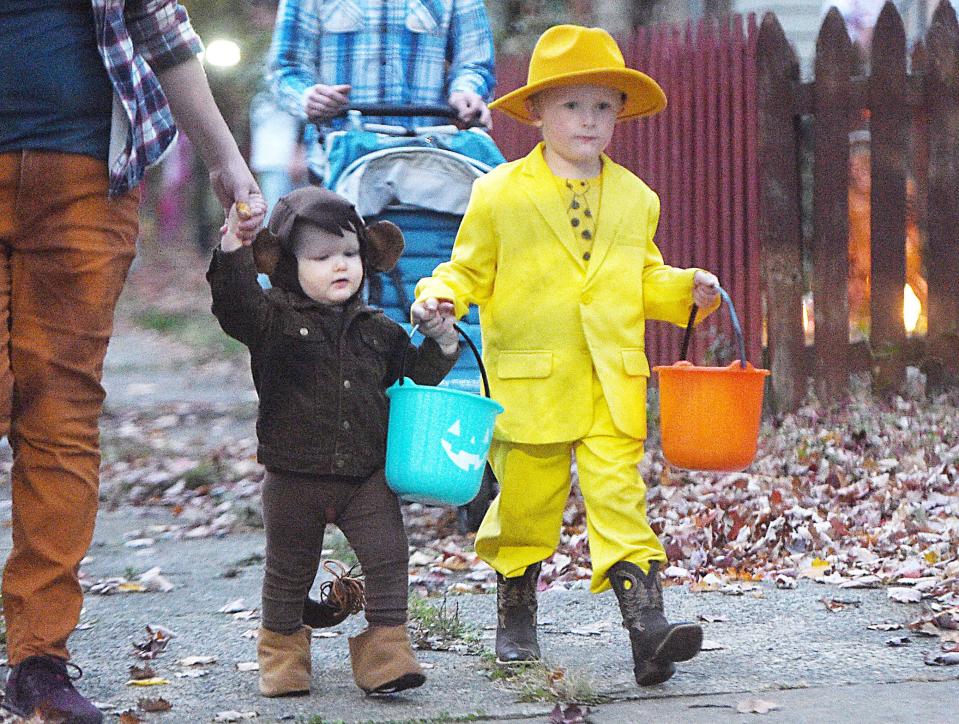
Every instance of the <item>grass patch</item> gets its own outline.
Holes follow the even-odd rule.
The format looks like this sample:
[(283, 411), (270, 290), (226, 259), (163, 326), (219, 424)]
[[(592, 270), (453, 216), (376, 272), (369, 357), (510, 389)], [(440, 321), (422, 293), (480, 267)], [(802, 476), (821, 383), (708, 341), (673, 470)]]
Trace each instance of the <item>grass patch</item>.
[(466, 653), (479, 653), (482, 649), (479, 638), (479, 633), (474, 626), (461, 620), (459, 615), (458, 602), (451, 603), (445, 595), (440, 606), (431, 605), (427, 600), (416, 595), (411, 595), (409, 601), (409, 618), (412, 639), (417, 648), (427, 650), (454, 650)]
[(590, 676), (541, 661), (524, 664), (504, 666), (496, 663), (495, 653), (485, 652), (483, 656), (483, 666), (486, 676), (492, 681), (499, 681), (518, 693), (520, 701), (554, 703), (564, 705), (575, 704), (596, 705), (608, 702), (611, 698), (597, 693)]
[(139, 327), (169, 336), (194, 348), (201, 356), (214, 357), (230, 356), (242, 354), (246, 348), (241, 343), (225, 334), (219, 327), (212, 314), (200, 314), (189, 312), (176, 312), (148, 309), (133, 314), (132, 320)]

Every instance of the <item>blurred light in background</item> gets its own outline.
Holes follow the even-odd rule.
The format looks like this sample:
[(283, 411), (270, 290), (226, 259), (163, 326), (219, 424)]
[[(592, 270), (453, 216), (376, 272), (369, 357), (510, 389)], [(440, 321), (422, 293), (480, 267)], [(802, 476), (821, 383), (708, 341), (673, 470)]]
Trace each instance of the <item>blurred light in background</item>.
[(241, 57), (241, 53), (239, 45), (234, 41), (226, 39), (215, 39), (207, 44), (203, 59), (203, 62), (215, 67), (222, 68), (229, 68), (237, 65), (240, 61)]

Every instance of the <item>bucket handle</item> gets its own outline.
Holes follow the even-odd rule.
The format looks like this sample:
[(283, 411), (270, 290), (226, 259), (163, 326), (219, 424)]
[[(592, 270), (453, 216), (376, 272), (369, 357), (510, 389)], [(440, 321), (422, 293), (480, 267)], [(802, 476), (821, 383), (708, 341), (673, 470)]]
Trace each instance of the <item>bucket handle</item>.
[[(485, 397), (490, 398), (488, 376), (480, 354), (475, 344), (458, 324), (454, 324), (452, 329), (456, 330), (466, 343), (472, 352), (478, 364), (483, 384), (483, 390)], [(406, 369), (406, 352), (405, 350), (402, 359), (402, 365), (400, 377), (398, 381), (400, 385), (404, 384)], [(419, 324), (415, 324), (411, 329), (409, 334), (411, 339), (419, 329)]]
[[(746, 369), (746, 360), (744, 339), (739, 320), (732, 302), (728, 294), (723, 288), (719, 287), (718, 290), (721, 297), (725, 302), (727, 306), (732, 324), (737, 340), (740, 356), (740, 365), (742, 369)], [(698, 310), (697, 304), (693, 303), (683, 338), (681, 350), (681, 360), (687, 360), (688, 348), (695, 320)]]

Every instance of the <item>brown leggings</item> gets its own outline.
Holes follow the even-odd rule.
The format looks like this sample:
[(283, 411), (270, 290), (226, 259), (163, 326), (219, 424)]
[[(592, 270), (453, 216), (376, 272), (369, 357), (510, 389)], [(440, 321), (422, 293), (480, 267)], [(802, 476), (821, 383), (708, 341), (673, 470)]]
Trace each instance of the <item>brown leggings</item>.
[(362, 483), (325, 480), (321, 477), (270, 471), (265, 476), (262, 493), (266, 540), (266, 557), (262, 596), (262, 624), (264, 628), (283, 634), (294, 633), (302, 624), (303, 603), (318, 571), (326, 523), (334, 523), (339, 527), (357, 555), (365, 578), (366, 602), (365, 615), (369, 626), (394, 626), (406, 623), (408, 591), (408, 544), (397, 496), (388, 488), (381, 470)]

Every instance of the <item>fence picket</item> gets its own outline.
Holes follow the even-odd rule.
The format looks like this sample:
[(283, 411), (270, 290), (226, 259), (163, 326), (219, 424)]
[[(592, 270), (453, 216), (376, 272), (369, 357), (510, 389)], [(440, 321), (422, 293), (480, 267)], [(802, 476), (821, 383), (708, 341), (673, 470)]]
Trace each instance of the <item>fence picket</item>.
[(793, 410), (802, 400), (806, 377), (801, 320), (802, 266), (800, 229), (798, 140), (793, 113), (793, 90), (798, 81), (798, 64), (777, 17), (767, 12), (759, 31), (757, 53), (759, 190), (761, 207), (759, 231), (765, 259), (764, 267), (767, 304), (767, 322), (774, 405)]
[(848, 389), (849, 357), (848, 250), (849, 240), (848, 219), (849, 107), (850, 95), (849, 82), (854, 60), (851, 43), (842, 17), (836, 8), (831, 8), (825, 19), (816, 43), (815, 78), (814, 232), (812, 244), (813, 294), (815, 306), (815, 351), (814, 370), (817, 392), (821, 400), (837, 400)]
[(959, 165), (955, 162), (959, 146), (959, 28), (955, 12), (947, 1), (943, 0), (937, 9), (928, 37), (927, 79), (929, 168), (928, 173), (927, 269), (928, 273), (928, 371), (932, 388), (937, 389), (950, 377), (954, 379), (959, 371), (959, 338), (956, 333), (959, 322), (959, 256), (956, 252), (956, 232), (959, 227)]
[(878, 389), (894, 389), (900, 385), (904, 377), (903, 289), (905, 278), (906, 189), (910, 116), (906, 95), (907, 86), (905, 32), (900, 15), (891, 1), (885, 3), (873, 33), (869, 84), (871, 141), (871, 200), (870, 343), (874, 356), (875, 384)]

